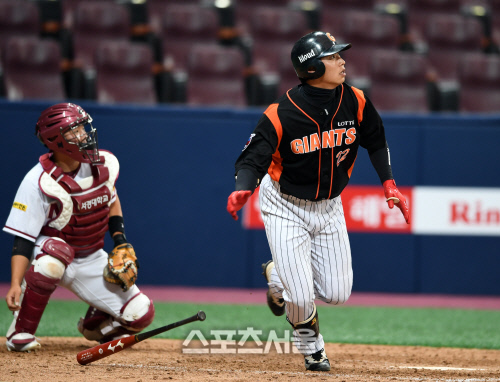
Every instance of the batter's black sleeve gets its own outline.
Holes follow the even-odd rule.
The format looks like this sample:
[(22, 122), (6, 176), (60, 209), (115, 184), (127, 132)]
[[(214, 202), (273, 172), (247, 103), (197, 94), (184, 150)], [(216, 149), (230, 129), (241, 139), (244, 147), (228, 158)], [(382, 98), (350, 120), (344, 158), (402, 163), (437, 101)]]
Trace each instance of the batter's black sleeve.
[(386, 146), (382, 148), (369, 153), (370, 160), (378, 175), (382, 184), (387, 180), (393, 179), (392, 170), (390, 163), (390, 159), (389, 148), (386, 142)]
[(253, 192), (260, 183), (259, 178), (249, 169), (243, 168), (237, 172), (235, 189), (236, 191), (245, 190), (250, 190)]
[(238, 158), (235, 165), (236, 185), (236, 190), (250, 190), (253, 192), (267, 172), (272, 160), (272, 156), (276, 151), (278, 144), (278, 137), (275, 129), (268, 117), (264, 114), (260, 119), (247, 144)]
[(365, 96), (366, 103), (363, 112), (363, 119), (360, 125), (361, 135), (361, 140), (360, 145), (366, 149), (367, 149), (371, 162), (378, 175), (380, 180), (382, 183), (389, 179), (393, 179), (392, 170), (390, 162), (389, 149), (386, 140), (384, 126), (381, 117), (368, 97)]
[(381, 118), (379, 114), (368, 97), (365, 95), (366, 103), (363, 112), (363, 118), (360, 124), (361, 136), (360, 146), (367, 149), (369, 154), (371, 154), (376, 151), (385, 147), (386, 146), (385, 129)]

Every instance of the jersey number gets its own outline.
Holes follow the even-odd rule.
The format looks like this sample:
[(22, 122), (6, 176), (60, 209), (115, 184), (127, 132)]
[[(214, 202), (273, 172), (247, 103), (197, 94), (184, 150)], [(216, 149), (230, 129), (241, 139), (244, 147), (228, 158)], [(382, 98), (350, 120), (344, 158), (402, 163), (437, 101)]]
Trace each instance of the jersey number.
[(348, 154), (350, 150), (351, 149), (346, 149), (346, 150), (338, 152), (336, 156), (337, 160), (337, 167), (338, 167), (340, 162), (341, 162), (345, 159)]

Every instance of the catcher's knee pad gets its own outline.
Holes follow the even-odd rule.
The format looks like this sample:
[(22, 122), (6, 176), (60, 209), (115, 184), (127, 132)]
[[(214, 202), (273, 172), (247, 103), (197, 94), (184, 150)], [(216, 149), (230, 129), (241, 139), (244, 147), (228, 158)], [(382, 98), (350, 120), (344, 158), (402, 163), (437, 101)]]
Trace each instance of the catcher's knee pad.
[(142, 293), (139, 293), (131, 298), (122, 308), (120, 312), (121, 314), (121, 318), (124, 322), (125, 327), (133, 331), (138, 332), (144, 329), (152, 323), (154, 318), (155, 312), (153, 303), (151, 299)]
[(41, 243), (41, 252), (38, 256), (37, 254), (34, 271), (50, 278), (61, 279), (67, 266), (73, 261), (75, 253), (73, 248), (66, 243), (62, 239), (56, 238), (49, 238)]

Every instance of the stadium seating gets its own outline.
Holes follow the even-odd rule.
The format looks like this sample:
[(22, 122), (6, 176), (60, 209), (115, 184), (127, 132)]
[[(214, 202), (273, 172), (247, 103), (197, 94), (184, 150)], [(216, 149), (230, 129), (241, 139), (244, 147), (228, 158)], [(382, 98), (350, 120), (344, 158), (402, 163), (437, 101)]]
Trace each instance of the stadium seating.
[(342, 12), (344, 11), (361, 10), (367, 11), (372, 10), (374, 4), (374, 0), (322, 0), (321, 3), (322, 8), (327, 10), (331, 9), (335, 9)]
[(426, 58), (418, 53), (408, 52), (402, 52), (391, 50), (378, 50), (371, 56), (370, 75), (372, 84), (370, 90), (369, 96), (376, 108), (381, 111), (420, 112), (425, 112), (429, 111), (429, 106), (426, 70), (427, 65)]
[(167, 70), (183, 70), (187, 67), (188, 55), (193, 44), (200, 43), (205, 43), (209, 44), (217, 41), (218, 20), (214, 10), (202, 8), (194, 4), (171, 4), (165, 7), (160, 21), (161, 27), (160, 35), (163, 42), (163, 48), (164, 64)]
[(244, 58), (242, 53), (238, 48), (232, 47), (224, 47), (217, 44), (194, 44), (191, 49), (187, 66), (188, 72), (187, 97), (187, 102), (192, 105), (244, 106), (247, 104), (244, 83), (244, 78), (243, 74), (245, 67)]
[(33, 2), (14, 0), (2, 0), (0, 3), (0, 50), (8, 38), (12, 36), (38, 36), (40, 31), (39, 18), (39, 12), (37, 7)]
[(428, 54), (429, 63), (436, 72), (438, 79), (444, 79), (448, 80), (457, 78), (458, 70), (458, 58), (466, 52), (482, 52), (482, 29), (480, 24), (477, 20), (470, 18), (466, 18), (460, 15), (448, 15), (434, 14), (429, 16), (425, 26), (424, 35), (429, 47)]
[(242, 35), (248, 35), (252, 26), (252, 16), (256, 8), (267, 7), (275, 7), (281, 9), (288, 9), (288, 0), (276, 0), (271, 2), (264, 0), (236, 0), (233, 5), (234, 9), (234, 15), (236, 27), (237, 27)]
[(76, 82), (72, 87), (71, 94), (78, 94), (77, 98), (95, 99), (95, 54), (99, 43), (106, 41), (121, 42), (129, 40), (130, 34), (130, 28), (129, 15), (125, 7), (119, 4), (109, 1), (100, 2), (91, 1), (78, 3), (74, 11), (74, 15), (72, 32), (73, 36), (74, 56), (73, 67), (74, 71), (81, 72), (82, 81)]
[(101, 2), (99, 3), (108, 2), (115, 2), (115, 0), (61, 0), (62, 9), (62, 13), (63, 23), (65, 27), (71, 30), (74, 26), (74, 21), (77, 10), (80, 4), (85, 3), (94, 3)]
[(63, 100), (65, 97), (62, 75), (60, 68), (61, 60), (61, 55), (58, 43), (52, 40), (46, 40), (35, 37), (30, 37), (19, 36), (15, 37), (11, 37), (6, 41), (2, 54), (2, 63), (4, 71), (4, 78), (6, 97), (10, 100), (40, 99), (59, 100)]
[[(393, 17), (364, 11), (353, 11), (347, 13), (335, 29), (339, 31), (334, 33), (334, 37), (340, 42), (347, 42), (352, 44), (352, 48), (341, 53), (346, 62), (346, 69), (349, 81), (355, 84), (363, 82), (369, 88), (370, 67), (371, 57), (374, 52), (379, 49), (397, 50), (399, 42), (399, 24)], [(323, 29), (327, 30), (334, 29), (326, 25), (325, 24)]]
[(146, 45), (142, 44), (127, 42), (108, 42), (100, 43), (96, 51), (95, 63), (96, 73), (96, 89), (97, 101), (104, 104), (125, 103), (131, 103), (153, 105), (157, 103), (152, 72), (153, 66), (153, 55), (151, 50)]
[(118, 4), (111, 2), (94, 2), (81, 2), (77, 4), (74, 13), (73, 37), (74, 43), (75, 62), (80, 66), (85, 69), (93, 68), (95, 51), (98, 44), (104, 40), (111, 40), (116, 42), (128, 40), (130, 31), (129, 16), (125, 8)]
[(293, 67), (291, 59), (290, 50), (291, 50), (289, 46), (284, 46), (279, 50), (280, 56), (277, 63), (277, 66), (280, 80), (278, 88), (278, 96), (284, 93), (291, 88), (296, 86), (301, 83)]
[(285, 8), (284, 7), (257, 7), (251, 12), (250, 19), (250, 31), (253, 41), (252, 49), (253, 55), (253, 63), (258, 72), (277, 71), (276, 67), (282, 54), (281, 48), (286, 47), (289, 55), (295, 41), (301, 37), (308, 33), (306, 18), (301, 12)]
[[(63, 91), (55, 97), (95, 99), (99, 102), (139, 102), (149, 104), (161, 102), (176, 102), (194, 104), (265, 105), (299, 82), (290, 61), (291, 48), (296, 40), (310, 31), (317, 29), (332, 33), (339, 42), (350, 42), (353, 48), (340, 54), (346, 60), (347, 82), (364, 90), (368, 95), (377, 98), (384, 109), (393, 105), (395, 110), (470, 111), (496, 111), (496, 106), (487, 100), (480, 102), (481, 88), (493, 100), (497, 99), (490, 83), (497, 84), (492, 72), (500, 55), (500, 0), (274, 0), (230, 0), (223, 2), (208, 0), (148, 0), (140, 4), (132, 0), (0, 0), (0, 97), (13, 97), (11, 76), (8, 94), (4, 77), (15, 69), (2, 68), (6, 57), (5, 45), (10, 36), (40, 38), (44, 46), (48, 37), (59, 46), (55, 71), (59, 83), (62, 72)], [(222, 66), (210, 74), (193, 61), (192, 52), (208, 66), (208, 56), (218, 62), (222, 48), (238, 68), (231, 73), (231, 86), (219, 76)], [(116, 91), (121, 79), (133, 73), (141, 75), (129, 81), (146, 93), (136, 99), (130, 90)], [(217, 97), (207, 96), (204, 89), (193, 90), (195, 83), (191, 76), (204, 84), (201, 72), (213, 77), (210, 86)], [(474, 84), (471, 63), (488, 69), (489, 82), (478, 77)], [(414, 99), (391, 83), (402, 80), (402, 87), (417, 86)], [(385, 73), (378, 62), (396, 66), (393, 73)], [(381, 78), (387, 83), (383, 86), (385, 97), (379, 98)], [(230, 100), (224, 98), (224, 93), (239, 93)], [(417, 71), (409, 56), (422, 65)], [(138, 60), (138, 51), (144, 51), (144, 60)], [(427, 85), (427, 101), (423, 102), (424, 89)], [(214, 78), (220, 78), (221, 86), (217, 86)], [(152, 71), (150, 64), (151, 51), (153, 55)], [(402, 73), (413, 73), (407, 78)], [(240, 61), (243, 54), (243, 69)], [(122, 62), (113, 62), (122, 57)]]
[(469, 112), (500, 112), (500, 55), (488, 55), (481, 53), (469, 53), (462, 56), (459, 61), (460, 104), (460, 111)]
[(438, 13), (447, 14), (451, 14), (459, 12), (459, 8), (462, 0), (409, 0), (409, 5), (414, 13), (424, 13), (428, 15)]
[(168, 6), (179, 5), (192, 5), (200, 8), (203, 0), (147, 0), (147, 6), (149, 22), (153, 30), (157, 34), (161, 32), (161, 19), (165, 11)]
[(340, 24), (344, 21), (346, 14), (352, 12), (373, 12), (374, 2), (373, 0), (325, 0), (321, 2), (320, 29), (326, 32), (330, 32), (334, 35), (340, 35), (342, 28)]

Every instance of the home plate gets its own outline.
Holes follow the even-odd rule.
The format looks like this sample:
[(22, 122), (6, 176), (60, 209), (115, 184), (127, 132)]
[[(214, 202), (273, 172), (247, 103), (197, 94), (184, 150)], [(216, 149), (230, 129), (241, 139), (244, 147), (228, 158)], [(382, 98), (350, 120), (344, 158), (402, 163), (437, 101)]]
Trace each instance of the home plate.
[(487, 370), (485, 369), (468, 368), (450, 367), (443, 367), (439, 366), (435, 367), (431, 366), (398, 366), (399, 368), (416, 369), (437, 370), (450, 370), (459, 371), (457, 370), (464, 371), (474, 371)]

